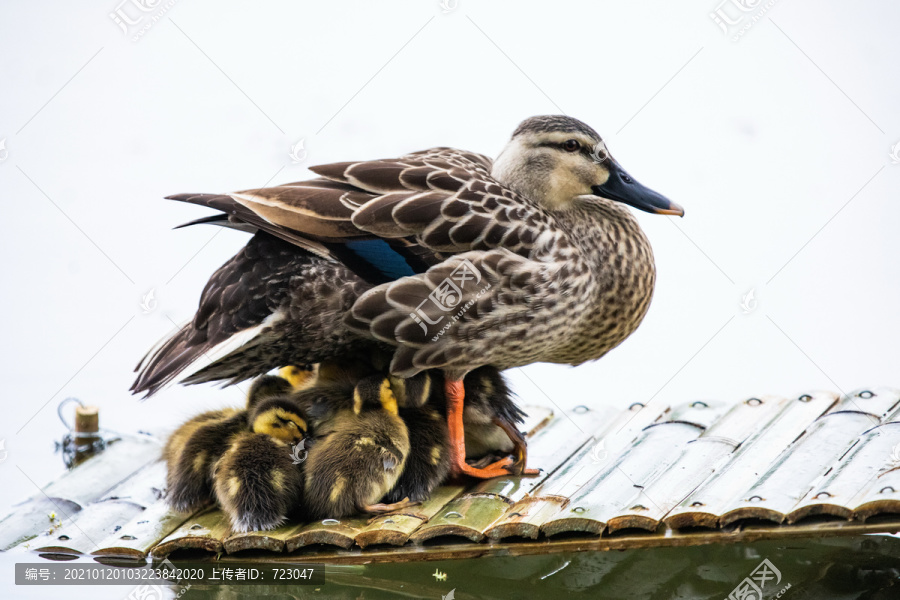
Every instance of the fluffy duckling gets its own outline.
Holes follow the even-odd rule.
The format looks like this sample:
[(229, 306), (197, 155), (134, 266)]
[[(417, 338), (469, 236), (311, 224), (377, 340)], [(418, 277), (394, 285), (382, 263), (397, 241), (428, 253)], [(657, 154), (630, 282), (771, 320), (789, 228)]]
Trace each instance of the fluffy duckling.
[(249, 411), (268, 399), (290, 393), (292, 389), (291, 383), (283, 378), (274, 376), (264, 376), (257, 379), (248, 391), (246, 409), (230, 408), (205, 412), (187, 421), (172, 434), (164, 447), (163, 456), (167, 463), (167, 500), (172, 508), (181, 512), (193, 512), (214, 499), (212, 467), (225, 451), (232, 437), (250, 427)]
[(293, 396), (301, 404), (309, 418), (311, 429), (318, 431), (321, 424), (332, 419), (342, 411), (354, 409), (354, 390), (359, 382), (367, 378), (377, 379), (380, 384), (387, 363), (379, 360), (380, 354), (374, 353), (370, 355), (350, 358), (346, 357), (340, 361), (323, 362), (315, 366), (315, 378)]
[[(298, 515), (303, 498), (303, 465), (307, 428), (307, 419), (302, 407), (289, 396), (276, 396), (258, 402), (251, 410), (251, 430), (239, 433), (232, 438), (227, 450), (214, 466), (213, 473), (215, 495), (222, 509), (229, 517), (234, 531), (269, 530), (280, 526), (291, 514)], [(275, 385), (274, 380), (265, 385)]]
[(305, 507), (310, 519), (337, 518), (356, 513), (383, 513), (409, 505), (406, 500), (392, 504), (378, 503), (394, 486), (402, 474), (410, 449), (410, 442), (406, 426), (399, 416), (397, 402), (387, 378), (376, 375), (365, 377), (350, 389), (333, 384), (327, 390), (331, 396), (317, 403), (317, 408), (327, 407), (315, 421), (316, 438), (305, 464)]
[(174, 510), (181, 512), (192, 512), (202, 507), (213, 499), (212, 486), (212, 467), (227, 446), (230, 438), (248, 427), (247, 410), (230, 408), (203, 413), (189, 420), (175, 431), (164, 446), (163, 456), (167, 463), (167, 501)]
[[(525, 468), (527, 456), (527, 445), (524, 437), (517, 427), (523, 422), (524, 414), (514, 402), (513, 395), (500, 371), (493, 367), (487, 366), (470, 371), (464, 379), (466, 402), (463, 413), (465, 436), (466, 459), (476, 461), (498, 455), (514, 455), (511, 459), (503, 458), (492, 466), (509, 465), (510, 473), (518, 475), (536, 475), (539, 471)], [(443, 382), (437, 387), (443, 390)]]
[(434, 489), (446, 479), (450, 471), (449, 431), (446, 418), (446, 402), (443, 395), (442, 382), (439, 375), (435, 376), (427, 371), (408, 379), (390, 378), (392, 388), (398, 401), (398, 412), (408, 431), (410, 448), (403, 472), (395, 485), (385, 498), (385, 502), (398, 503), (407, 498), (414, 503), (425, 501)]
[[(443, 375), (438, 371), (422, 372), (411, 379), (391, 379), (394, 391), (400, 405), (399, 413), (409, 429), (410, 450), (403, 473), (394, 488), (386, 498), (386, 502), (398, 502), (407, 497), (414, 502), (424, 501), (449, 475), (451, 464), (449, 432), (446, 419), (446, 404)], [(500, 372), (492, 367), (482, 367), (471, 372), (463, 379), (467, 401), (463, 415), (465, 430), (466, 458), (478, 464), (487, 464), (502, 456), (493, 466), (509, 465), (512, 474), (533, 475), (538, 471), (526, 469), (527, 448), (525, 440), (517, 426), (523, 420), (523, 414), (513, 401), (513, 396)], [(505, 458), (512, 453), (514, 458)]]

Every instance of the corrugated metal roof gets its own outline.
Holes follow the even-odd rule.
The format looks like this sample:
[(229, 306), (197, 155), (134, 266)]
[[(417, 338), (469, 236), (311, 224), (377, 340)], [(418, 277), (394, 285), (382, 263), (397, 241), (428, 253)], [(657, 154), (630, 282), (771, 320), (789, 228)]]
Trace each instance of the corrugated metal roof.
[[(792, 398), (771, 396), (750, 399), (730, 406), (716, 402), (694, 402), (672, 408), (637, 404), (622, 412), (582, 407), (554, 415), (545, 408), (528, 407), (529, 465), (543, 469), (540, 477), (510, 477), (438, 488), (428, 501), (398, 514), (284, 525), (275, 531), (232, 534), (224, 514), (213, 509), (188, 516), (170, 512), (161, 496), (165, 478), (164, 464), (154, 461), (159, 447), (139, 438), (126, 438), (68, 473), (0, 523), (0, 547), (14, 551), (94, 556), (99, 559), (163, 557), (177, 550), (198, 549), (219, 555), (254, 549), (267, 561), (301, 555), (304, 559), (341, 561), (404, 560), (503, 552), (522, 553), (746, 541), (764, 538), (843, 534), (900, 530), (900, 391), (876, 387), (842, 397), (823, 391)], [(63, 524), (48, 531), (47, 513), (57, 511)]]

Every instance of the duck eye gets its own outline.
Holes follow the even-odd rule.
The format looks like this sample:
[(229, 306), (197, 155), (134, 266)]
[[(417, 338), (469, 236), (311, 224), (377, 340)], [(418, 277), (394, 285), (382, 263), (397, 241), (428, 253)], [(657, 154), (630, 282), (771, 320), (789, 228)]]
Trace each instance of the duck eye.
[(580, 150), (581, 144), (577, 140), (573, 139), (568, 139), (563, 144), (563, 148), (568, 152), (574, 152)]

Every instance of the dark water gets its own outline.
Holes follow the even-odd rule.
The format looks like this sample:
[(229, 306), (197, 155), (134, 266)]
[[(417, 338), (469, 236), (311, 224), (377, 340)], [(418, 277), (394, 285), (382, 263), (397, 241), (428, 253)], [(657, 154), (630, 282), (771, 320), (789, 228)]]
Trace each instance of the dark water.
[[(892, 536), (871, 535), (854, 537), (754, 543), (750, 544), (574, 553), (513, 557), (487, 557), (465, 560), (383, 564), (334, 568), (323, 584), (314, 586), (221, 586), (204, 589), (195, 586), (180, 597), (189, 599), (300, 598), (376, 599), (387, 598), (422, 598), (440, 600), (453, 591), (453, 599), (528, 599), (577, 597), (631, 600), (724, 599), (755, 572), (755, 585), (762, 579), (762, 598), (785, 598), (790, 600), (849, 599), (887, 600), (900, 598), (900, 539)], [(435, 570), (446, 574), (446, 581), (436, 581)], [(757, 569), (765, 558), (773, 568)], [(736, 596), (748, 600), (759, 600), (758, 595)]]

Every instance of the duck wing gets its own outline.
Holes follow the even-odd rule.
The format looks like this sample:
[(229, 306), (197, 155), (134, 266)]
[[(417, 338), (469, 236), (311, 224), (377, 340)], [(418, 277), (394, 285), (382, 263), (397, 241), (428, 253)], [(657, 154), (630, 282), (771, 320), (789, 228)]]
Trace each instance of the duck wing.
[(584, 299), (586, 278), (580, 260), (532, 260), (503, 248), (468, 252), (452, 256), (424, 273), (376, 286), (360, 296), (344, 320), (349, 330), (396, 346), (390, 372), (401, 377), (410, 377), (426, 369), (441, 368), (456, 379), (477, 366), (492, 365), (504, 369), (554, 357), (554, 341), (565, 341), (567, 331), (578, 318), (577, 303)]
[(397, 251), (418, 256), (427, 267), (437, 264), (450, 255), (473, 250), (484, 250), (503, 247), (523, 256), (530, 256), (538, 243), (541, 233), (555, 229), (554, 218), (541, 207), (493, 179), (490, 174), (491, 162), (486, 156), (449, 148), (434, 148), (393, 159), (337, 163), (310, 167), (320, 178), (272, 187), (236, 192), (229, 195), (240, 208), (239, 218), (248, 211), (265, 222), (265, 230), (280, 237), (286, 231), (318, 241), (343, 243), (355, 239), (382, 239)]

